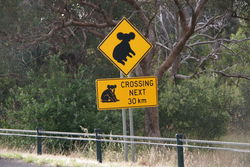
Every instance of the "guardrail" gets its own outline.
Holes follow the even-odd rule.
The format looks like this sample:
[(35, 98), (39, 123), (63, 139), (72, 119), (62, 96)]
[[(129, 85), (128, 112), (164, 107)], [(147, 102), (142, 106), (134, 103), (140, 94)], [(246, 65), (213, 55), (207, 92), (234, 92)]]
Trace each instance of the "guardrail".
[[(183, 148), (192, 148), (203, 149), (218, 150), (238, 152), (246, 153), (250, 153), (250, 143), (231, 142), (221, 141), (200, 140), (188, 139), (184, 139), (184, 135), (180, 134), (176, 134), (176, 138), (163, 138), (155, 137), (133, 136), (114, 135), (108, 134), (101, 134), (101, 129), (95, 129), (95, 133), (80, 133), (68, 132), (48, 131), (42, 130), (38, 128), (37, 130), (32, 130), (10, 129), (0, 129), (0, 136), (12, 136), (29, 137), (33, 137), (37, 139), (37, 154), (40, 155), (42, 154), (42, 138), (60, 139), (69, 140), (88, 141), (92, 141), (96, 142), (96, 153), (97, 161), (101, 163), (102, 161), (102, 151), (101, 146), (103, 142), (108, 142), (128, 144), (132, 144), (153, 145), (160, 146), (177, 147), (178, 167), (184, 167), (184, 157)], [(225, 146), (231, 146), (244, 147), (244, 149), (240, 148), (224, 147)], [(213, 145), (223, 145), (219, 147), (217, 146), (210, 146)], [(194, 144), (204, 144), (202, 145), (191, 145)], [(127, 139), (133, 139), (130, 141)], [(206, 146), (203, 145), (206, 144)], [(248, 147), (248, 149), (245, 148)]]

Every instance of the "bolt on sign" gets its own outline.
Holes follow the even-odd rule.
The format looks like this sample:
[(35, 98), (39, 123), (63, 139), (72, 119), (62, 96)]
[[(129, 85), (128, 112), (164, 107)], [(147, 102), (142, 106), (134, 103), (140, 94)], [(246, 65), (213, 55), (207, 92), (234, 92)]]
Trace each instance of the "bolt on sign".
[(97, 104), (98, 110), (120, 109), (123, 108), (137, 108), (150, 107), (154, 107), (158, 105), (157, 79), (156, 77), (148, 77), (125, 78), (103, 79), (97, 79), (96, 82), (96, 90)]
[(130, 23), (126, 18), (123, 18), (107, 36), (100, 44), (98, 47), (98, 50), (101, 51), (103, 55), (107, 57), (116, 67), (126, 75), (128, 75), (136, 66), (150, 50), (152, 48), (152, 44)]

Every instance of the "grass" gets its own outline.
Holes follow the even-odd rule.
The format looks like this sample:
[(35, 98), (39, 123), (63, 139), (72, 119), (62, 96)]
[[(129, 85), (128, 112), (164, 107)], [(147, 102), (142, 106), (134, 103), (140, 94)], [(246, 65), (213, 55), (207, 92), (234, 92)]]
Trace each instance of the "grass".
[[(137, 153), (137, 163), (127, 162), (123, 162), (123, 156), (121, 153), (113, 151), (106, 151), (104, 155), (104, 163), (100, 164), (93, 158), (95, 157), (89, 158), (84, 157), (81, 153), (73, 153), (70, 155), (56, 155), (46, 154), (38, 156), (34, 153), (23, 152), (5, 149), (1, 149), (0, 153), (0, 157), (18, 159), (24, 161), (28, 163), (33, 163), (41, 165), (46, 164), (57, 167), (146, 167), (144, 166), (153, 167), (177, 167), (176, 158), (176, 151), (168, 148), (163, 149), (161, 148), (151, 148)], [(185, 150), (185, 166), (188, 167), (250, 167), (250, 154), (244, 153), (237, 153), (222, 151), (217, 151)]]
[(39, 156), (34, 153), (30, 153), (17, 151), (1, 148), (0, 155), (0, 157), (4, 158), (21, 160), (28, 163), (33, 163), (41, 165), (47, 164), (52, 166), (59, 167), (124, 167), (135, 167), (139, 167), (142, 165), (137, 164), (121, 162), (122, 163), (112, 162), (106, 162), (101, 164), (97, 162), (97, 161), (93, 159), (81, 158), (75, 155), (66, 156), (60, 155), (51, 155), (47, 154), (43, 155), (39, 155)]
[[(48, 164), (52, 166), (59, 167), (147, 167), (177, 167), (177, 156), (175, 148), (161, 147), (151, 147), (139, 145), (136, 146), (136, 159), (137, 159), (136, 163), (122, 161), (124, 157), (123, 152), (123, 144), (103, 144), (104, 149), (103, 154), (103, 163), (101, 164), (96, 161), (95, 156), (95, 144), (90, 142), (86, 144), (72, 144), (71, 152), (64, 152), (64, 148), (58, 149), (55, 145), (54, 151), (50, 152), (46, 147), (46, 141), (45, 141), (43, 150), (46, 154), (39, 156), (36, 155), (36, 146), (30, 146), (31, 149), (16, 149), (12, 147), (11, 149), (5, 148), (0, 148), (0, 157), (6, 158), (10, 158), (22, 160), (29, 163), (44, 164)], [(227, 151), (212, 151), (197, 149), (184, 149), (185, 167), (250, 167), (250, 153), (239, 153)], [(223, 137), (223, 140), (232, 141), (246, 142), (250, 142), (247, 134), (243, 134), (240, 136), (239, 134), (235, 135), (230, 135)], [(244, 149), (250, 149), (249, 147)]]

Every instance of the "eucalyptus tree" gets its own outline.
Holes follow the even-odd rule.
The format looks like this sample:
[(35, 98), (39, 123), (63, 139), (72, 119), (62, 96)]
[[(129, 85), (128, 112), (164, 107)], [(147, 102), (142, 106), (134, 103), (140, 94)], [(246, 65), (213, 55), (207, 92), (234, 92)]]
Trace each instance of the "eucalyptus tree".
[[(232, 28), (236, 29), (242, 21), (248, 22), (248, 13), (241, 10), (242, 8), (249, 10), (249, 2), (245, 0), (238, 1), (234, 0), (227, 0), (227, 4), (216, 1), (200, 0), (117, 0), (111, 1), (93, 0), (89, 1), (81, 0), (39, 0), (34, 2), (23, 0), (18, 3), (26, 6), (30, 6), (33, 10), (35, 5), (42, 13), (37, 17), (39, 21), (33, 30), (28, 32), (23, 31), (23, 34), (16, 37), (19, 43), (18, 49), (26, 49), (36, 45), (46, 44), (51, 52), (59, 53), (63, 53), (64, 48), (70, 43), (77, 44), (80, 51), (78, 55), (85, 57), (97, 57), (102, 55), (95, 49), (98, 44), (118, 22), (124, 15), (135, 23), (139, 30), (147, 37), (154, 47), (135, 69), (133, 73), (134, 76), (146, 76), (153, 75), (157, 76), (161, 85), (166, 81), (178, 79), (191, 79), (208, 72), (216, 73), (223, 76), (250, 79), (246, 74), (231, 74), (227, 73), (226, 69), (215, 69), (216, 65), (207, 67), (209, 61), (216, 62), (222, 55), (222, 50), (232, 50), (226, 45), (229, 43), (238, 43), (250, 40), (246, 35), (244, 39), (235, 39), (231, 40), (229, 34), (234, 31)], [(157, 107), (145, 108), (145, 133), (150, 136), (160, 136), (159, 119), (159, 111)], [(186, 66), (193, 66), (191, 70)]]

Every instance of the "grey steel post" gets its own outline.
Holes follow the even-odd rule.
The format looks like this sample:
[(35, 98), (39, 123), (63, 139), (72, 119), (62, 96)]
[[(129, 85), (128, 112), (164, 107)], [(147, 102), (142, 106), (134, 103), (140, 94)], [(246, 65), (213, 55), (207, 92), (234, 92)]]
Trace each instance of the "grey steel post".
[(178, 167), (184, 167), (184, 159), (183, 148), (182, 144), (183, 146), (183, 142), (180, 140), (183, 139), (183, 135), (181, 134), (176, 134), (177, 144), (178, 145), (177, 148), (178, 164)]
[[(130, 132), (130, 136), (134, 136), (134, 125), (133, 121), (134, 123), (133, 118), (133, 109), (131, 108), (129, 108), (129, 118)], [(133, 142), (134, 142), (134, 139), (133, 138), (129, 139), (131, 140), (131, 157), (132, 155), (131, 159), (132, 157), (132, 162), (135, 162), (135, 146)], [(128, 77), (129, 78), (132, 76), (129, 74)]]
[(41, 128), (37, 128), (37, 155), (42, 155), (42, 138), (38, 136), (42, 135), (41, 134), (40, 132)]
[[(133, 119), (133, 111), (130, 107), (129, 110), (129, 115), (130, 129), (130, 136), (134, 136), (134, 132)], [(134, 140), (133, 138), (129, 139), (131, 140), (131, 150), (132, 162), (135, 162), (135, 146), (134, 142), (133, 144)]]
[[(122, 109), (122, 116), (123, 130), (123, 135), (126, 136), (127, 134), (126, 118), (126, 109)], [(124, 143), (124, 159), (127, 163), (128, 159), (128, 144), (126, 143)], [(124, 73), (120, 72), (120, 78), (124, 78), (123, 74)], [(124, 142), (126, 139), (127, 138), (124, 138)]]

